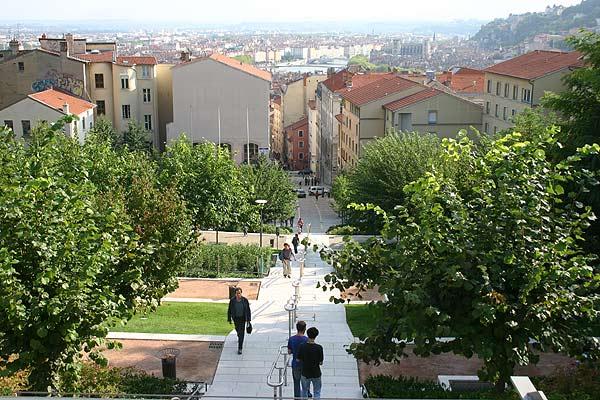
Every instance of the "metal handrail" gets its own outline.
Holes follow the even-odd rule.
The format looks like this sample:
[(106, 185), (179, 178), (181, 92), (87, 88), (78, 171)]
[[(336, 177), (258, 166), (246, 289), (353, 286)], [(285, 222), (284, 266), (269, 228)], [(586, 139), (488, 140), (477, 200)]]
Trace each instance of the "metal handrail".
[[(282, 345), (279, 349), (276, 360), (273, 363), (270, 371), (267, 377), (267, 385), (273, 388), (274, 392), (274, 399), (283, 399), (282, 387), (287, 385), (287, 378), (288, 358), (288, 354), (287, 345)], [(277, 368), (278, 374), (278, 382), (272, 382), (273, 374)], [(278, 364), (282, 355), (283, 355), (283, 366), (278, 366)]]

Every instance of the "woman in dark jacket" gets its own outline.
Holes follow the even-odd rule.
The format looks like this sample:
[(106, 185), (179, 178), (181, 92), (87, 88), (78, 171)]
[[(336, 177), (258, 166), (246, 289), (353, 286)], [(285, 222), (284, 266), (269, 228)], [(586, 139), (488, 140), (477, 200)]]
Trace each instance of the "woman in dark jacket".
[(238, 338), (238, 354), (242, 354), (242, 348), (245, 334), (246, 324), (249, 324), (251, 320), (251, 313), (248, 299), (242, 296), (242, 289), (238, 287), (235, 291), (235, 296), (230, 299), (227, 317), (229, 323), (234, 322)]

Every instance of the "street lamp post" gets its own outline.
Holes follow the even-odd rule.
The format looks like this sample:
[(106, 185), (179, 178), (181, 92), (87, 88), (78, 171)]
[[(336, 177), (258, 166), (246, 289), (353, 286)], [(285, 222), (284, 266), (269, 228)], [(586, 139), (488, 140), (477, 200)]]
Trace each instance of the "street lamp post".
[[(254, 202), (260, 206), (260, 239), (259, 237), (260, 244), (260, 248), (262, 249), (263, 243), (262, 245), (263, 229), (263, 212), (264, 206), (267, 202), (267, 200), (262, 199), (258, 199)], [(261, 250), (260, 267), (260, 272), (263, 273), (264, 267), (264, 262)]]
[(264, 244), (262, 244), (263, 230), (263, 212), (264, 206), (267, 202), (267, 200), (262, 199), (258, 199), (254, 202), (260, 206), (260, 240), (259, 238), (260, 244), (261, 249), (263, 245)]

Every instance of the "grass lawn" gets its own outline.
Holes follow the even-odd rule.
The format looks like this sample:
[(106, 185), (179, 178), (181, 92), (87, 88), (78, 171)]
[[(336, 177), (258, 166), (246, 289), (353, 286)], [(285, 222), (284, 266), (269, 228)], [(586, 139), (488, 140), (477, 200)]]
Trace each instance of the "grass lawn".
[(151, 333), (184, 334), (227, 335), (234, 327), (227, 322), (227, 303), (193, 303), (163, 302), (161, 306), (154, 312), (149, 314), (137, 314), (128, 322), (126, 326), (117, 326), (113, 328), (114, 331), (129, 332)]
[(372, 310), (369, 309), (367, 305), (359, 304), (345, 304), (346, 312), (346, 319), (351, 331), (355, 337), (364, 338), (375, 328), (376, 318)]

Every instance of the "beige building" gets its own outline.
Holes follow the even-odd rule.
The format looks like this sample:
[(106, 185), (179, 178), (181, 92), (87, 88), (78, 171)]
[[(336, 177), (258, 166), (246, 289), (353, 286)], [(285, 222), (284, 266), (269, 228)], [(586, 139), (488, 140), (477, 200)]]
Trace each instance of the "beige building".
[(61, 38), (49, 38), (44, 34), (39, 39), (41, 49), (23, 51), (19, 49), (18, 43), (12, 45), (10, 52), (2, 52), (3, 56), (0, 60), (0, 108), (17, 101), (31, 94), (51, 88), (56, 88), (97, 104), (96, 114), (108, 118), (119, 133), (126, 130), (130, 121), (136, 121), (151, 132), (153, 143), (158, 144), (159, 123), (157, 95), (156, 59), (151, 56), (118, 56), (115, 42), (89, 42), (83, 38), (75, 38), (70, 33)]
[(31, 94), (20, 100), (0, 110), (0, 124), (8, 127), (14, 131), (16, 137), (28, 139), (32, 129), (43, 122), (52, 123), (67, 115), (75, 115), (79, 119), (65, 125), (64, 131), (67, 136), (76, 138), (82, 145), (88, 132), (94, 125), (94, 111), (95, 105), (65, 92), (54, 89), (49, 89)]
[(158, 150), (163, 151), (167, 141), (167, 124), (173, 120), (173, 95), (172, 70), (173, 64), (158, 64), (156, 67), (157, 93), (158, 119)]
[(236, 162), (240, 163), (254, 160), (261, 152), (269, 156), (270, 137), (269, 128), (269, 115), (271, 76), (268, 72), (219, 54), (214, 54), (208, 57), (203, 57), (179, 64), (172, 68), (173, 91), (173, 122), (167, 125), (167, 141), (175, 140), (184, 132), (192, 142), (208, 141), (226, 146), (230, 149)]
[(362, 147), (369, 141), (382, 136), (391, 129), (434, 133), (442, 137), (454, 136), (460, 130), (472, 127), (480, 130), (482, 121), (482, 107), (455, 95), (414, 82), (392, 74), (388, 74), (373, 82), (358, 88), (348, 88), (341, 93), (343, 99), (341, 116), (340, 145), (341, 169), (353, 168), (359, 159)]
[(308, 167), (318, 176), (320, 176), (320, 163), (319, 159), (320, 151), (320, 141), (318, 129), (318, 115), (315, 100), (310, 100), (308, 106), (308, 153), (309, 163)]
[(284, 162), (286, 158), (285, 149), (283, 119), (281, 105), (281, 96), (277, 95), (271, 98), (270, 115), (271, 151), (271, 158)]
[(295, 81), (286, 84), (283, 88), (282, 100), (283, 114), (283, 125), (287, 126), (293, 123), (308, 115), (308, 101), (316, 99), (316, 91), (318, 83), (327, 79), (327, 75), (310, 75), (306, 74), (301, 78)]
[(541, 98), (546, 91), (560, 92), (565, 89), (562, 79), (574, 69), (582, 66), (581, 54), (577, 52), (566, 52), (545, 51), (537, 50), (497, 64), (484, 70), (485, 76), (483, 131), (489, 133), (494, 133), (513, 127), (513, 118), (525, 109), (539, 106)]

